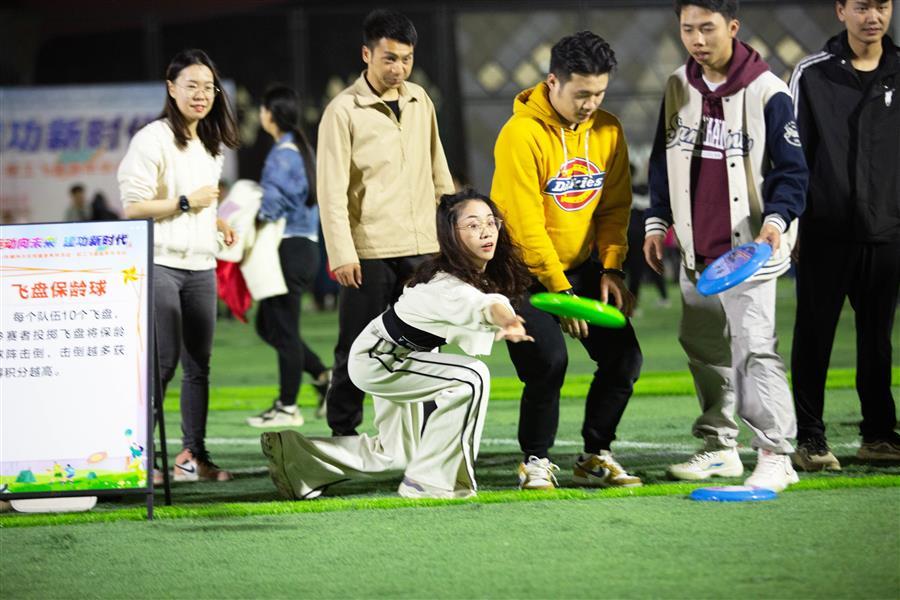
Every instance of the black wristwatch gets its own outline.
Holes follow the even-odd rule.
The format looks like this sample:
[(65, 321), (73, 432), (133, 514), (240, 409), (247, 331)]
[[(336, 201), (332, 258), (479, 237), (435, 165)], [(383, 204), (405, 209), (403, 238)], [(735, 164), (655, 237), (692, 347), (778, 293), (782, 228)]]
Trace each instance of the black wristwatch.
[(179, 197), (179, 207), (182, 212), (188, 212), (191, 208), (189, 200), (184, 194)]
[(626, 274), (623, 270), (619, 269), (609, 268), (601, 268), (601, 275), (611, 274), (616, 275), (624, 280), (626, 278)]

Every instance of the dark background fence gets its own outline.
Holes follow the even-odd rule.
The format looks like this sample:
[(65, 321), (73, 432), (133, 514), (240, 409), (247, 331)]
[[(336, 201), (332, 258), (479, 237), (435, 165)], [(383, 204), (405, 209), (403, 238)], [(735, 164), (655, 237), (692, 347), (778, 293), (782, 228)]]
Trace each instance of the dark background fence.
[[(646, 159), (665, 79), (684, 59), (675, 16), (668, 0), (565, 2), (508, 1), (387, 3), (257, 0), (81, 0), (38, 0), (12, 3), (0, 10), (0, 85), (78, 84), (161, 80), (169, 57), (185, 47), (205, 48), (224, 76), (237, 82), (236, 99), (244, 144), (239, 153), (240, 177), (257, 178), (270, 141), (259, 135), (256, 104), (269, 83), (287, 83), (302, 93), (307, 130), (313, 137), (321, 110), (333, 96), (364, 68), (360, 55), (362, 18), (375, 6), (387, 6), (404, 12), (415, 22), (420, 38), (412, 80), (425, 86), (437, 104), (442, 137), (453, 172), (487, 191), (493, 165), (492, 149), (498, 130), (511, 113), (514, 94), (544, 78), (551, 46), (560, 36), (588, 28), (609, 40), (620, 62), (603, 107), (621, 118), (637, 164)], [(743, 1), (741, 37), (758, 49), (777, 75), (787, 79), (794, 64), (840, 29), (831, 1)]]

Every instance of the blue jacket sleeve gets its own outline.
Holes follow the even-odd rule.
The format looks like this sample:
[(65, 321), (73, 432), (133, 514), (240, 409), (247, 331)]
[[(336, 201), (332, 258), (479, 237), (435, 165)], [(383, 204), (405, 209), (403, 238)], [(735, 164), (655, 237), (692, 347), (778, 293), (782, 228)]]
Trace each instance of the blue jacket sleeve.
[(765, 174), (762, 188), (764, 205), (763, 217), (776, 214), (783, 219), (786, 226), (804, 211), (809, 174), (794, 113), (793, 102), (787, 93), (777, 93), (767, 103), (764, 112), (766, 124), (766, 148), (770, 163), (769, 168)]
[(673, 221), (669, 190), (666, 151), (665, 110), (665, 100), (662, 101), (654, 142), (649, 162), (649, 169), (648, 180), (650, 196), (650, 206), (645, 212), (645, 232), (664, 235)]

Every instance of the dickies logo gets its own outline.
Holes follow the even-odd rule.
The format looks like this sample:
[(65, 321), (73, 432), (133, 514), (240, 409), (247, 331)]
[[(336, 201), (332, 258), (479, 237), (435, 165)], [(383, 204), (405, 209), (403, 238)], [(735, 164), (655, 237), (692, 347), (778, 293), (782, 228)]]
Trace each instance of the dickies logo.
[(565, 211), (578, 211), (589, 205), (599, 194), (605, 180), (606, 172), (601, 170), (592, 162), (583, 158), (575, 158), (567, 161), (560, 169), (557, 175), (548, 181), (543, 191), (554, 198), (557, 205)]

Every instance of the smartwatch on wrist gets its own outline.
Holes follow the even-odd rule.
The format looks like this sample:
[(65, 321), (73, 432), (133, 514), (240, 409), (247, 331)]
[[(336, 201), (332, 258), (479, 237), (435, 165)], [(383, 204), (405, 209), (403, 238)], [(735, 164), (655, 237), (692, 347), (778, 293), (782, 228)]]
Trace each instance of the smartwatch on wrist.
[(183, 212), (188, 212), (191, 207), (188, 198), (184, 195), (179, 196), (179, 201), (178, 205), (180, 210)]

